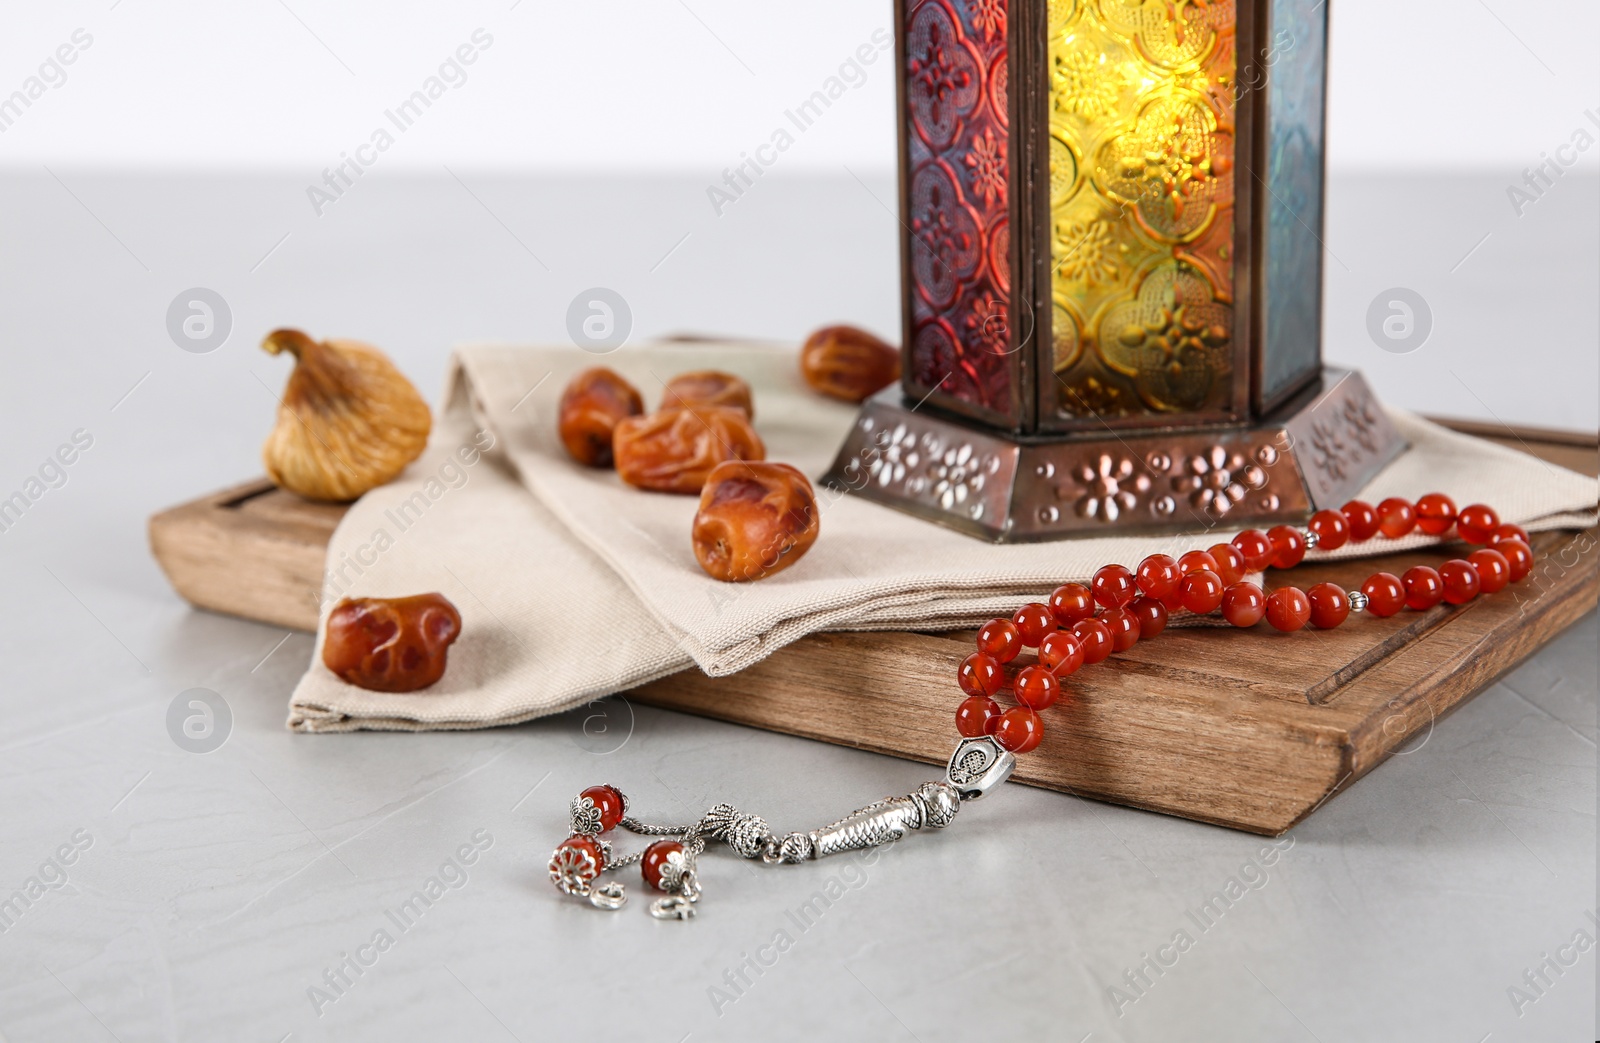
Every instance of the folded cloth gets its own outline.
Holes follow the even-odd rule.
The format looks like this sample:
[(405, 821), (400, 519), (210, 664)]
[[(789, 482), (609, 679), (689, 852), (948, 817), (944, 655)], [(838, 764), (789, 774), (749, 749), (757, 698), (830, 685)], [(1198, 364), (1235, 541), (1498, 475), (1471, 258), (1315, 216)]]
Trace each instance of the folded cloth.
[[(560, 392), (575, 372), (598, 363), (618, 370), (653, 404), (672, 375), (693, 369), (722, 369), (742, 375), (754, 388), (756, 426), (771, 460), (791, 463), (815, 480), (825, 472), (855, 415), (855, 408), (817, 396), (803, 384), (793, 352), (769, 346), (667, 343), (596, 356), (573, 349), (462, 347), (452, 359), (443, 409), (428, 451), (397, 480), (364, 496), (344, 517), (330, 546), (323, 596), (324, 614), (343, 595), (389, 596), (439, 590), (456, 603), (465, 623), (444, 679), (422, 694), (371, 693), (342, 683), (322, 666), (319, 646), (291, 701), (289, 726), (301, 730), (469, 728), (511, 723), (567, 709), (693, 665), (714, 677), (739, 671), (804, 635), (827, 630), (967, 628), (1113, 560), (1132, 564), (1152, 552), (1178, 553), (1195, 545), (1196, 535), (1118, 536), (997, 546), (819, 486), (820, 536), (802, 562), (758, 582), (733, 585), (712, 580), (697, 566), (688, 537), (698, 498), (642, 492), (622, 484), (613, 472), (578, 466), (564, 452), (554, 431)], [(1509, 520), (1533, 529), (1595, 525), (1598, 481), (1394, 410), (1391, 418), (1411, 447), (1372, 481), (1361, 496), (1370, 501), (1443, 489), (1461, 503), (1490, 502)], [(1437, 538), (1414, 535), (1313, 553), (1310, 558), (1359, 556), (1438, 543)], [(1205, 543), (1227, 540), (1237, 528), (1205, 532)]]

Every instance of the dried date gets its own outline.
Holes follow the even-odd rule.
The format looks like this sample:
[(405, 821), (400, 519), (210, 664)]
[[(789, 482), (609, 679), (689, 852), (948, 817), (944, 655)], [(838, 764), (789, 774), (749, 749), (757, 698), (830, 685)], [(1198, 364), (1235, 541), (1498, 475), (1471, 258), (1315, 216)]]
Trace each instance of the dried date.
[(711, 577), (728, 583), (760, 580), (787, 568), (804, 555), (818, 537), (820, 517), (811, 483), (799, 470), (785, 463), (721, 463), (707, 478), (692, 529), (693, 550), (701, 566)]
[(664, 410), (647, 416), (627, 418), (618, 424), (614, 438), (615, 466), (622, 480), (636, 487), (656, 491), (690, 494), (699, 494), (713, 468), (726, 461), (759, 461), (765, 458), (765, 448), (743, 410), (734, 407), (710, 406)]
[(396, 598), (344, 598), (334, 607), (327, 621), (321, 658), (327, 668), (346, 682), (371, 691), (398, 693), (423, 689), (438, 681), (446, 669), (448, 649), (460, 634), (463, 622), (455, 606), (439, 592)]
[(748, 383), (736, 375), (716, 370), (705, 370), (684, 373), (674, 377), (665, 385), (660, 409), (702, 406), (729, 406), (743, 409), (748, 417), (753, 418), (753, 395)]
[(801, 351), (801, 369), (807, 384), (820, 393), (849, 402), (859, 402), (899, 379), (901, 374), (900, 351), (870, 333), (853, 327), (840, 325), (819, 329), (808, 338)]
[(613, 461), (613, 436), (616, 425), (623, 419), (643, 413), (642, 400), (637, 390), (615, 371), (604, 367), (594, 367), (576, 375), (563, 392), (559, 407), (558, 431), (563, 445), (573, 458), (586, 466), (609, 467)]

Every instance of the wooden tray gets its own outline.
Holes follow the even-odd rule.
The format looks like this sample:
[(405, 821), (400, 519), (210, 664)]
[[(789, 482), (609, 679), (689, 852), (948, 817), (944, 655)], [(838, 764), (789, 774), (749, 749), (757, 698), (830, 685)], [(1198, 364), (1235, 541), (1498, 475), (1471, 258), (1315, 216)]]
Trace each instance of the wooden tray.
[[(1072, 679), (1072, 698), (1051, 708), (1045, 741), (1019, 764), (1015, 779), (1035, 785), (1264, 834), (1280, 834), (1596, 606), (1600, 575), (1593, 550), (1600, 530), (1536, 534), (1534, 574), (1499, 596), (1381, 620), (1364, 616), (1337, 630), (1281, 635), (1261, 625), (1248, 632), (1208, 628), (1175, 629)], [(954, 668), (972, 649), (972, 633), (876, 633), (813, 634), (733, 677), (712, 679), (690, 670), (627, 692), (638, 702), (942, 765), (953, 743)], [(344, 508), (308, 503), (258, 480), (161, 512), (149, 522), (153, 551), (178, 592), (198, 606), (292, 628), (312, 630), (325, 550)], [(1565, 465), (1595, 473), (1594, 443), (1541, 432), (1511, 433), (1514, 443)], [(1295, 575), (1300, 586), (1325, 578), (1354, 588), (1375, 566), (1370, 560), (1303, 566)], [(1388, 556), (1381, 567), (1392, 572), (1442, 559), (1437, 551)]]

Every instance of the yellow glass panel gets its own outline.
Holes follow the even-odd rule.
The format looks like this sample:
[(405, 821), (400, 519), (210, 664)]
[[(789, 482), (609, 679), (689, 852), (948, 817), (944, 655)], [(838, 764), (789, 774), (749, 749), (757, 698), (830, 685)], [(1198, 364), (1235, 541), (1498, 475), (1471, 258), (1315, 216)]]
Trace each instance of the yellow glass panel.
[(1061, 418), (1222, 411), (1232, 400), (1233, 230), (1233, 161), (1235, 118), (1235, 5), (1194, 0), (1050, 0), (1049, 25), (1052, 287), (1058, 410)]

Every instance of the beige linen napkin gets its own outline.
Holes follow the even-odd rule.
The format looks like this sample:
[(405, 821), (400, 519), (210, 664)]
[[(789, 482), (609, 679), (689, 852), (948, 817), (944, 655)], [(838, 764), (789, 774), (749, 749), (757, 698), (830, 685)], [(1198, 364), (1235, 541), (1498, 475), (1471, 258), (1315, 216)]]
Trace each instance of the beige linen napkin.
[[(466, 728), (512, 723), (564, 709), (693, 665), (715, 676), (738, 671), (804, 635), (822, 630), (935, 629), (968, 627), (1111, 561), (1133, 562), (1153, 551), (1179, 552), (1195, 545), (1196, 536), (1114, 536), (1040, 544), (992, 545), (820, 487), (821, 536), (800, 564), (757, 583), (729, 585), (707, 578), (694, 559), (688, 537), (697, 499), (646, 493), (622, 485), (613, 473), (579, 467), (568, 459), (555, 436), (556, 403), (570, 376), (597, 362), (619, 370), (655, 405), (665, 379), (690, 369), (717, 368), (739, 373), (755, 388), (755, 424), (773, 460), (789, 462), (816, 480), (830, 463), (856, 411), (811, 393), (799, 378), (794, 350), (755, 345), (660, 344), (595, 357), (574, 349), (462, 347), (452, 362), (444, 408), (428, 452), (398, 480), (367, 495), (348, 512), (330, 546), (324, 610), (343, 595), (397, 595), (439, 589), (460, 608), (465, 626), (444, 679), (424, 694), (386, 695), (346, 686), (320, 665), (320, 646), (292, 699), (289, 726), (301, 730)], [(1412, 446), (1363, 491), (1368, 500), (1445, 490), (1459, 501), (1495, 504), (1505, 518), (1536, 529), (1595, 524), (1597, 481), (1395, 411), (1393, 421)], [(1431, 536), (1347, 546), (1329, 557), (1343, 557), (1437, 543)], [(1235, 527), (1204, 534), (1206, 543), (1228, 539)]]

